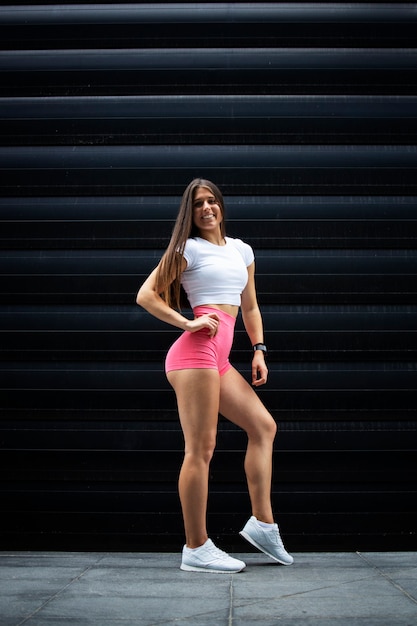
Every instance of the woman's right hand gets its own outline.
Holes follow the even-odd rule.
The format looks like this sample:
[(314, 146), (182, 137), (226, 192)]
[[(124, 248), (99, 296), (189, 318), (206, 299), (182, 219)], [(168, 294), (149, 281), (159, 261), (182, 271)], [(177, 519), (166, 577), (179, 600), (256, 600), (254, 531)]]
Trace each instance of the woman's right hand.
[(186, 325), (185, 330), (193, 333), (203, 329), (207, 328), (209, 337), (213, 337), (217, 334), (219, 325), (220, 323), (220, 319), (216, 313), (210, 314), (205, 314), (192, 320), (188, 320)]

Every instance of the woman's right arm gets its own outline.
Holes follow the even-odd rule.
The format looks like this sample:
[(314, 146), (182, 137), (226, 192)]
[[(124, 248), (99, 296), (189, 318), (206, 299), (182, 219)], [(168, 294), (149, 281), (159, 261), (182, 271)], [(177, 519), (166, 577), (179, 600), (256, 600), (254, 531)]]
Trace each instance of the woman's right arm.
[[(151, 273), (139, 289), (136, 299), (136, 303), (141, 306), (151, 314), (162, 321), (181, 329), (191, 332), (195, 332), (203, 328), (208, 328), (209, 336), (214, 336), (217, 332), (219, 319), (216, 313), (205, 315), (195, 319), (190, 320), (174, 309), (168, 306), (160, 295), (156, 279), (158, 270), (158, 266)], [(184, 259), (184, 269), (187, 263)]]

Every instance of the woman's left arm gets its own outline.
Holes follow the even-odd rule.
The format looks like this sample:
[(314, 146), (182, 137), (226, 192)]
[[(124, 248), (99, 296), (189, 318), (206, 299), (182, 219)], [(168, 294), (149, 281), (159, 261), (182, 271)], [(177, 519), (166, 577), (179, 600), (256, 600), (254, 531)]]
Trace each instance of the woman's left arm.
[[(248, 268), (248, 281), (241, 297), (241, 308), (244, 325), (252, 346), (259, 343), (264, 343), (263, 324), (262, 317), (258, 305), (255, 284), (255, 263), (253, 262)], [(259, 386), (266, 383), (268, 375), (268, 369), (265, 363), (264, 352), (257, 349), (254, 353), (252, 363), (252, 385)]]

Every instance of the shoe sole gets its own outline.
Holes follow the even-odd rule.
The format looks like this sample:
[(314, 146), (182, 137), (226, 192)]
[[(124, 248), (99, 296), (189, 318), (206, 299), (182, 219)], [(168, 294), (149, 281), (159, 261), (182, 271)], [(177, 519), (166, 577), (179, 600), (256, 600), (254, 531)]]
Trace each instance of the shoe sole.
[(208, 573), (227, 574), (231, 574), (238, 573), (244, 570), (246, 566), (245, 565), (239, 569), (228, 570), (212, 569), (187, 565), (182, 563), (180, 566), (180, 570), (191, 572)]
[(281, 560), (267, 551), (259, 544), (247, 533), (243, 530), (238, 533), (246, 540), (258, 549), (277, 562), (281, 564), (286, 566), (290, 565), (294, 562), (292, 561), (291, 563)]

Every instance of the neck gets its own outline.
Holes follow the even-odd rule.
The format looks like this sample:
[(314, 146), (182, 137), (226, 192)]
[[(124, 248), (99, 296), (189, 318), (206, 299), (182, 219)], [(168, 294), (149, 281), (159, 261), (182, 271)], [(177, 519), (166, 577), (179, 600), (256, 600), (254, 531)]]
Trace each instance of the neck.
[(203, 233), (199, 232), (199, 237), (215, 245), (222, 246), (224, 246), (226, 242), (225, 243), (225, 238), (219, 233)]

